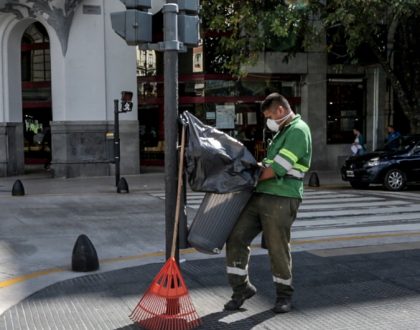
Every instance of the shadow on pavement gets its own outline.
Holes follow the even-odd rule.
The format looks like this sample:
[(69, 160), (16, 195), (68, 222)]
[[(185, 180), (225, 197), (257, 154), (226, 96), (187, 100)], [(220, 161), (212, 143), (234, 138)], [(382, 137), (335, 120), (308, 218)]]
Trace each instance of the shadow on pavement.
[[(196, 329), (214, 329), (235, 330), (233, 329), (249, 330), (253, 328), (257, 325), (269, 319), (274, 317), (276, 315), (271, 311), (265, 311), (251, 316), (247, 318), (242, 318), (234, 322), (228, 323), (222, 321), (221, 319), (230, 315), (235, 314), (235, 312), (230, 312), (223, 311), (219, 312), (216, 312), (205, 316), (201, 318), (202, 322), (202, 326), (201, 326)], [(136, 330), (143, 329), (135, 324), (131, 324), (114, 330)], [(212, 327), (208, 327), (209, 324)]]
[[(257, 325), (266, 321), (274, 317), (276, 314), (269, 310), (268, 311), (264, 311), (245, 318), (242, 318), (236, 321), (229, 323), (223, 322), (221, 319), (234, 313), (225, 311), (213, 313), (205, 316), (202, 319), (204, 325), (198, 329), (208, 328), (209, 329), (221, 329), (232, 330), (234, 329), (249, 330), (253, 328)], [(208, 327), (209, 324), (212, 327)], [(241, 312), (236, 312), (237, 313)]]
[[(188, 261), (181, 264), (182, 272), (195, 307), (203, 322), (201, 329), (234, 329), (247, 330), (259, 325), (266, 329), (297, 328), (304, 326), (314, 329), (340, 328), (351, 322), (354, 329), (368, 329), (375, 326), (380, 329), (382, 324), (391, 328), (394, 323), (401, 329), (420, 324), (420, 317), (417, 312), (420, 307), (420, 250), (404, 250), (404, 251), (348, 255), (322, 256), (307, 252), (294, 253), (294, 311), (285, 315), (276, 315), (270, 310), (275, 298), (268, 257), (264, 255), (252, 256), (250, 264), (250, 279), (258, 290), (257, 295), (246, 302), (240, 312), (230, 313), (223, 311), (223, 305), (229, 298), (231, 294), (225, 274), (225, 262), (223, 258)], [(128, 316), (161, 268), (162, 264), (150, 264), (142, 266), (86, 276), (58, 283), (36, 293), (4, 313), (0, 318), (0, 328), (9, 320), (16, 321), (18, 317), (24, 329), (39, 328), (56, 320), (70, 324), (82, 324), (88, 329), (139, 329), (129, 321)]]

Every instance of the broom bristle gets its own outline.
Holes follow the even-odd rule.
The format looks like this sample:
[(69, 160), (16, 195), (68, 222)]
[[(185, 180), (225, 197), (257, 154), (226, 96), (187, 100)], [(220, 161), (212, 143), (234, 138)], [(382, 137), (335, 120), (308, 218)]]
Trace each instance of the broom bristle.
[(131, 319), (146, 329), (192, 329), (200, 325), (201, 321), (190, 299), (187, 288), (174, 258), (170, 258), (161, 269), (144, 295), (133, 311), (130, 316)]

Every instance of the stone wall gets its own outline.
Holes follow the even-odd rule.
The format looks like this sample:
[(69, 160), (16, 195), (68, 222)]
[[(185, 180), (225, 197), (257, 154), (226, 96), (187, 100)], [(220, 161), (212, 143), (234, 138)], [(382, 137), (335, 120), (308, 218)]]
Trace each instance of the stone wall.
[[(113, 157), (112, 150), (112, 140), (107, 140), (106, 133), (112, 132), (114, 126), (113, 122), (101, 121), (92, 121), (88, 122), (84, 121), (76, 122), (51, 122), (52, 142), (52, 158), (51, 167), (55, 177), (102, 176), (111, 175)], [(121, 121), (120, 126), (121, 168), (121, 174), (135, 174), (139, 172), (139, 160), (138, 125), (137, 121)]]
[(0, 123), (0, 176), (11, 176), (16, 175), (23, 174), (24, 170), (23, 161), (24, 156), (23, 143), (23, 123)]

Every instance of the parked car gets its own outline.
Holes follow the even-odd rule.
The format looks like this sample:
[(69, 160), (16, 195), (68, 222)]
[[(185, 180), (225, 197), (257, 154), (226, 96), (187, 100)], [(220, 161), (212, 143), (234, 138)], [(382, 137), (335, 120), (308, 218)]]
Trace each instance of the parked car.
[(420, 135), (405, 136), (400, 138), (400, 145), (395, 149), (388, 150), (386, 148), (362, 155), (349, 157), (345, 162), (341, 169), (341, 173), (343, 181), (348, 181), (353, 188), (363, 189), (368, 187), (371, 184), (383, 184), (386, 189), (393, 191), (403, 190), (408, 183), (420, 182)]

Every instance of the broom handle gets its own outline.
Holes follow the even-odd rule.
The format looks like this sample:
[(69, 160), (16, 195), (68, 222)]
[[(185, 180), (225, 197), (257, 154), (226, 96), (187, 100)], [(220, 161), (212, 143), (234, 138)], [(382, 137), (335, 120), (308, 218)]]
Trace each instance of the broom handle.
[(171, 258), (175, 258), (176, 242), (177, 238), (179, 221), (180, 205), (181, 195), (183, 182), (182, 177), (184, 162), (185, 137), (185, 130), (186, 130), (184, 125), (182, 125), (181, 144), (181, 148), (179, 158), (178, 180), (177, 191), (176, 207), (175, 214), (175, 221), (174, 223), (173, 234), (171, 252)]

